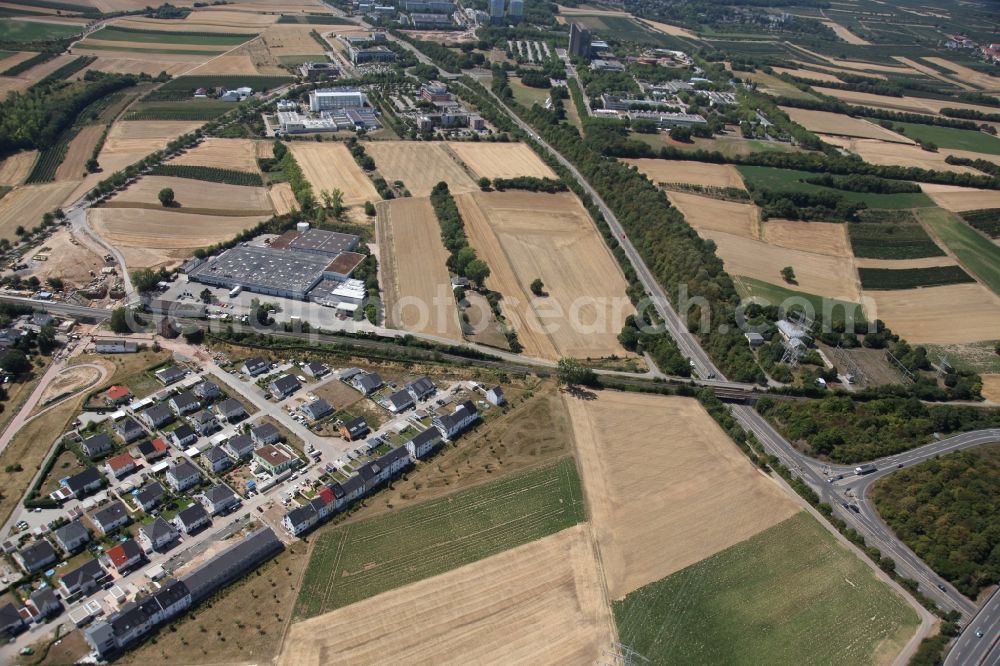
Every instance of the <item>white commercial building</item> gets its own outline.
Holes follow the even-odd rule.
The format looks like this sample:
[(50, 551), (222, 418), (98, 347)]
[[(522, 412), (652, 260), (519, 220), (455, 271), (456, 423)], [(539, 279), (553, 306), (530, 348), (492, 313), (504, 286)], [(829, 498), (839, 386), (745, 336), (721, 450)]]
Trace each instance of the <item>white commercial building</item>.
[(320, 89), (310, 92), (309, 97), (311, 111), (315, 112), (328, 111), (338, 109), (358, 108), (366, 106), (367, 101), (365, 94), (356, 89), (348, 88), (341, 88), (337, 89)]

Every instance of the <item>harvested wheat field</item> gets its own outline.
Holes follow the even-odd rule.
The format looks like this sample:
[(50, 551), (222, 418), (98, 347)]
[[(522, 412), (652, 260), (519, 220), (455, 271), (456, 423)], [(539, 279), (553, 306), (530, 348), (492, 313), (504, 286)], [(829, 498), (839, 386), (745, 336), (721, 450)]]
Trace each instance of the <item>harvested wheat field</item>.
[(191, 31), (230, 34), (239, 34), (256, 32), (275, 23), (279, 17), (275, 15), (233, 11), (220, 11), (206, 12), (195, 10), (182, 19), (160, 19), (144, 17), (131, 17), (115, 23), (115, 27), (169, 32), (174, 31), (186, 32)]
[(85, 177), (86, 173), (85, 164), (91, 158), (93, 151), (105, 129), (105, 125), (88, 125), (80, 130), (68, 145), (66, 155), (56, 171), (55, 176), (56, 180), (72, 179)]
[(772, 219), (763, 223), (763, 240), (769, 244), (795, 250), (840, 257), (852, 257), (846, 224), (823, 222), (813, 222)]
[(732, 165), (680, 160), (649, 159), (648, 158), (622, 160), (627, 164), (635, 167), (655, 183), (682, 183), (724, 188), (728, 187), (745, 189), (742, 179), (737, 169)]
[(983, 113), (996, 113), (996, 109), (993, 107), (935, 99), (906, 96), (899, 98), (868, 93), (850, 91), (819, 87), (815, 87), (816, 92), (832, 96), (845, 102), (852, 104), (927, 114), (936, 114), (945, 107), (979, 111)]
[(617, 638), (601, 578), (600, 566), (588, 525), (579, 525), (537, 541), (290, 626), (278, 664), (292, 666), (369, 663), (396, 664), (543, 663), (597, 663)]
[[(617, 338), (626, 318), (635, 311), (626, 294), (627, 282), (579, 200), (571, 193), (550, 194), (522, 192), (478, 192), (455, 196), (472, 246), (492, 270), (486, 285), (502, 294), (501, 309), (515, 331), (526, 355), (551, 360), (563, 357), (592, 358), (627, 355)], [(530, 293), (530, 283), (537, 278), (542, 279), (546, 296), (539, 298)]]
[(37, 55), (37, 52), (24, 51), (20, 51), (0, 60), (0, 71), (4, 71), (29, 59)]
[[(811, 62), (792, 60), (791, 64), (812, 70), (821, 70), (825, 72), (830, 72), (836, 74), (858, 75), (857, 70), (848, 69), (826, 65), (822, 65)], [(869, 71), (863, 75), (870, 78), (887, 79), (885, 74)], [(838, 79), (837, 81), (830, 81), (838, 83), (842, 82)]]
[[(707, 231), (702, 234), (716, 242), (718, 255), (722, 258), (727, 272), (732, 275), (741, 275), (812, 294), (856, 302), (859, 295), (858, 286), (852, 259), (848, 257), (841, 257), (779, 247), (764, 242), (715, 231)], [(780, 270), (786, 266), (791, 266), (795, 272), (796, 284), (787, 285), (780, 275)]]
[(791, 47), (807, 55), (812, 59), (829, 63), (832, 65), (857, 73), (860, 71), (867, 72), (880, 72), (891, 73), (906, 76), (912, 76), (920, 74), (906, 66), (884, 65), (867, 62), (855, 61), (827, 56), (809, 50), (801, 46), (785, 42)]
[(232, 53), (213, 58), (207, 62), (192, 69), (188, 73), (192, 75), (256, 75), (265, 74), (256, 65), (252, 57), (247, 54)]
[(959, 79), (980, 88), (985, 91), (990, 92), (1000, 92), (1000, 79), (970, 68), (950, 61), (944, 58), (936, 57), (923, 57), (922, 59), (952, 71), (957, 75)]
[(616, 601), (639, 588), (704, 559), (794, 515), (800, 508), (779, 486), (754, 467), (695, 399), (600, 391), (594, 400), (564, 395), (575, 435), (579, 468), (607, 582), (609, 598)]
[(1000, 404), (1000, 374), (982, 374), (982, 394), (985, 399), (995, 403)]
[[(110, 208), (153, 208), (166, 213), (181, 212), (195, 212), (208, 215), (231, 215), (244, 216), (271, 215), (273, 211), (266, 188), (242, 186), (165, 176), (143, 176), (125, 190), (111, 198), (106, 205)], [(164, 209), (158, 199), (158, 194), (162, 188), (172, 188), (175, 194), (176, 207)]]
[(154, 267), (176, 264), (189, 257), (194, 249), (206, 247), (231, 238), (244, 229), (250, 228), (267, 219), (267, 216), (244, 217), (228, 216), (212, 216), (143, 208), (93, 208), (88, 211), (88, 220), (93, 229), (108, 242), (122, 250), (129, 268)]
[(204, 121), (119, 121), (112, 125), (98, 160), (104, 172), (109, 173), (119, 170), (136, 162), (152, 152), (164, 148), (168, 142), (201, 126)]
[(970, 156), (974, 159), (983, 157), (982, 155), (955, 150), (932, 152), (926, 151), (916, 145), (909, 145), (901, 143), (893, 143), (872, 139), (859, 139), (826, 135), (820, 135), (825, 142), (844, 148), (858, 155), (865, 161), (875, 165), (915, 167), (960, 173), (982, 174), (970, 167), (948, 164), (946, 160), (947, 155)]
[(256, 142), (248, 139), (208, 137), (198, 145), (170, 161), (170, 165), (183, 165), (213, 167), (255, 173), (259, 172), (256, 161), (257, 153)]
[(13, 186), (23, 184), (30, 173), (33, 167), (38, 154), (38, 150), (32, 150), (28, 151), (22, 151), (8, 157), (0, 161), (0, 185), (5, 186)]
[(112, 55), (98, 55), (96, 60), (75, 75), (74, 79), (82, 78), (87, 72), (92, 70), (109, 73), (130, 74), (140, 74), (144, 73), (154, 76), (164, 71), (173, 76), (188, 72), (196, 62), (191, 56), (182, 55), (174, 58), (167, 54), (126, 54), (130, 57), (116, 57)]
[(954, 212), (960, 212), (990, 208), (1000, 208), (1000, 191), (992, 190), (983, 190), (949, 185), (921, 183), (921, 188), (937, 205)]
[(522, 143), (456, 142), (445, 143), (446, 149), (450, 150), (476, 174), (476, 179), (481, 177), (494, 178), (513, 178), (521, 176), (529, 176), (541, 178), (557, 178), (556, 174), (538, 157), (530, 147)]
[(462, 330), (446, 264), (449, 255), (441, 241), (438, 220), (428, 199), (407, 197), (379, 203), (377, 207), (377, 240), (388, 325), (405, 330), (430, 334), (457, 341), (463, 340)]
[(887, 141), (912, 144), (913, 141), (871, 122), (836, 113), (787, 107), (779, 107), (788, 114), (790, 118), (810, 131), (819, 133), (852, 137), (879, 139)]
[(338, 188), (343, 194), (343, 203), (348, 206), (362, 203), (366, 201), (376, 201), (380, 198), (377, 191), (371, 181), (356, 162), (344, 143), (336, 142), (291, 142), (289, 146), (303, 173), (312, 186), (317, 198), (325, 190), (332, 191)]
[(278, 215), (282, 215), (290, 213), (293, 209), (297, 209), (298, 205), (289, 182), (273, 184), (268, 191), (274, 211)]
[(261, 35), (264, 43), (273, 56), (277, 57), (293, 55), (300, 55), (323, 54), (324, 50), (316, 40), (310, 34), (317, 27), (309, 25), (295, 25), (281, 24), (268, 27)]
[(12, 92), (22, 92), (31, 86), (33, 82), (25, 78), (5, 77), (0, 77), (0, 99), (4, 99)]
[(20, 226), (30, 229), (39, 224), (43, 215), (61, 207), (70, 193), (75, 189), (79, 180), (17, 186), (0, 200), (0, 238), (16, 239), (15, 229)]
[(667, 195), (672, 204), (682, 213), (689, 224), (699, 231), (711, 231), (724, 232), (751, 239), (759, 237), (759, 209), (754, 205), (720, 200), (683, 192), (667, 191)]
[(956, 261), (952, 256), (941, 256), (927, 257), (912, 259), (889, 259), (855, 258), (854, 263), (857, 268), (875, 268), (898, 269), (925, 268), (956, 265)]
[(777, 74), (786, 74), (797, 77), (814, 81), (839, 84), (843, 82), (838, 77), (831, 73), (805, 69), (794, 69), (779, 67), (773, 67), (772, 70)]
[(471, 178), (445, 150), (441, 142), (379, 141), (365, 143), (365, 150), (373, 158), (380, 174), (389, 182), (401, 180), (414, 197), (427, 197), (435, 185), (442, 181), (447, 182), (452, 194), (478, 191), (480, 189)]
[(849, 44), (856, 45), (870, 45), (870, 42), (856, 35), (844, 26), (831, 20), (821, 20), (821, 22), (831, 28), (838, 37)]
[(865, 292), (865, 296), (874, 301), (878, 311), (872, 313), (870, 303), (866, 303), (866, 312), (870, 318), (876, 317), (885, 321), (892, 330), (912, 343), (938, 343), (942, 344), (975, 342), (996, 339), (1000, 330), (1000, 299), (979, 283), (971, 283), (905, 290)]

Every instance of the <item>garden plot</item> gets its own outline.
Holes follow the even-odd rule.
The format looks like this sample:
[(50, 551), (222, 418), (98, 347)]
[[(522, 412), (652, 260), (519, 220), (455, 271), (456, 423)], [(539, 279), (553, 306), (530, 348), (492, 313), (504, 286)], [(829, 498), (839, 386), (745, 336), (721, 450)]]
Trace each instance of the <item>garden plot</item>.
[(256, 146), (258, 142), (247, 139), (217, 138), (211, 137), (204, 140), (194, 148), (188, 150), (183, 154), (171, 160), (168, 164), (175, 165), (181, 165), (213, 167), (257, 173), (258, 169), (256, 162), (257, 152)]
[(447, 182), (451, 193), (455, 195), (462, 193), (478, 191), (479, 187), (472, 179), (446, 151), (440, 142), (377, 141), (365, 143), (365, 150), (374, 160), (380, 174), (389, 182), (402, 181), (414, 197), (429, 197), (432, 188), (440, 182)]
[[(621, 271), (579, 200), (571, 193), (552, 194), (510, 191), (456, 195), (456, 199), (471, 245), (492, 270), (487, 287), (502, 293), (501, 308), (528, 356), (552, 360), (563, 357), (594, 358), (627, 355), (617, 338), (626, 318), (635, 311), (626, 294), (627, 284)], [(529, 286), (536, 278), (543, 281), (545, 295), (536, 298)]]
[(818, 133), (861, 138), (880, 139), (886, 141), (910, 144), (914, 142), (907, 138), (871, 122), (841, 114), (823, 111), (802, 109), (791, 107), (779, 107), (788, 114), (791, 120), (801, 125), (810, 131)]
[(132, 164), (153, 152), (163, 149), (170, 141), (203, 125), (204, 121), (119, 121), (112, 125), (98, 159), (104, 173), (112, 173)]
[(935, 152), (926, 151), (916, 145), (889, 142), (873, 139), (862, 139), (822, 135), (822, 139), (828, 143), (844, 148), (860, 156), (864, 161), (881, 166), (902, 166), (980, 175), (981, 173), (969, 167), (948, 164), (945, 159), (949, 154), (972, 159), (982, 159), (984, 155), (957, 150), (951, 150)]
[(479, 177), (493, 178), (513, 178), (521, 176), (528, 176), (542, 178), (557, 178), (556, 174), (538, 157), (530, 147), (522, 143), (458, 142), (450, 142), (445, 145), (469, 168)]
[(884, 320), (893, 331), (914, 344), (932, 343), (945, 344), (977, 342), (984, 340), (995, 340), (1000, 329), (1000, 298), (978, 283), (971, 283), (895, 291), (866, 291), (864, 295), (872, 301), (878, 310), (868, 313), (870, 317)]
[[(601, 580), (601, 572), (588, 526), (580, 525), (495, 556), (291, 626), (278, 664), (291, 666), (348, 663), (426, 663), (449, 664), (488, 663), (596, 663), (615, 640), (615, 630)], [(405, 618), (406, 631), (399, 631), (401, 619)]]
[(745, 189), (742, 179), (737, 169), (733, 165), (715, 164), (692, 161), (653, 159), (629, 159), (623, 161), (631, 166), (635, 166), (654, 183), (685, 183), (712, 187)]
[(587, 505), (599, 547), (610, 598), (615, 601), (640, 588), (691, 565), (784, 520), (799, 511), (798, 504), (753, 465), (695, 399), (602, 391), (593, 400), (564, 395), (572, 422)]
[(428, 199), (407, 197), (379, 203), (377, 207), (377, 236), (388, 325), (410, 331), (430, 334), (457, 341), (463, 341), (462, 329), (446, 263), (449, 255), (442, 243), (438, 220)]
[(731, 202), (684, 192), (668, 191), (667, 195), (672, 204), (682, 213), (689, 224), (700, 232), (723, 232), (745, 238), (759, 238), (759, 209), (754, 204)]
[(67, 198), (81, 181), (73, 180), (40, 184), (19, 186), (0, 199), (0, 238), (15, 239), (18, 225), (30, 229), (41, 223), (43, 215), (63, 206)]
[(22, 184), (31, 172), (38, 155), (38, 150), (30, 150), (16, 153), (0, 161), (0, 186), (13, 186)]
[(293, 155), (313, 189), (314, 194), (319, 198), (323, 191), (331, 191), (338, 189), (343, 193), (343, 205), (354, 205), (369, 201), (376, 201), (380, 198), (377, 191), (371, 181), (356, 162), (345, 144), (338, 142), (293, 142), (289, 144)]
[(961, 212), (993, 208), (1000, 208), (1000, 191), (994, 190), (985, 190), (949, 185), (921, 183), (921, 189), (932, 198), (937, 205), (954, 212)]
[[(149, 208), (168, 213), (175, 212), (195, 212), (210, 215), (243, 216), (270, 215), (274, 212), (264, 187), (252, 187), (202, 181), (186, 178), (147, 175), (142, 177), (122, 192), (110, 199), (106, 205), (110, 208)], [(176, 207), (164, 208), (158, 199), (158, 194), (164, 187), (174, 190)]]

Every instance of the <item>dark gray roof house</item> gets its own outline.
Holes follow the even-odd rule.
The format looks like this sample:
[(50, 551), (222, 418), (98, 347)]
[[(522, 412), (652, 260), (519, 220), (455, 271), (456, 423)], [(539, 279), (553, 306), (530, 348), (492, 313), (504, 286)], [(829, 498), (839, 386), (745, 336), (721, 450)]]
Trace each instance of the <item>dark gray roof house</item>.
[(229, 440), (222, 445), (222, 448), (232, 457), (236, 459), (241, 459), (251, 455), (255, 447), (255, 444), (250, 434), (242, 434)]
[(196, 466), (187, 460), (183, 460), (166, 471), (166, 479), (168, 484), (176, 491), (182, 491), (198, 483), (201, 479), (201, 475)]
[(175, 519), (177, 525), (184, 530), (184, 532), (189, 533), (208, 523), (210, 518), (204, 507), (200, 503), (195, 503), (178, 513)]
[(276, 443), (280, 438), (280, 431), (271, 423), (263, 423), (251, 429), (251, 435), (255, 442), (262, 445)]
[(229, 455), (219, 446), (215, 446), (206, 450), (202, 456), (210, 468), (214, 472), (220, 472), (232, 466), (233, 462)]
[(272, 393), (279, 397), (285, 397), (292, 394), (301, 388), (301, 384), (295, 376), (285, 374), (270, 382), (269, 388)]
[(72, 553), (91, 540), (91, 535), (88, 529), (83, 525), (81, 521), (77, 520), (60, 527), (54, 530), (53, 535), (58, 545), (67, 553)]
[(85, 439), (81, 441), (80, 446), (81, 450), (89, 457), (93, 458), (109, 451), (113, 448), (111, 439), (107, 434), (102, 432)]
[(436, 388), (432, 381), (426, 377), (421, 377), (406, 384), (406, 390), (413, 396), (414, 400), (419, 401), (436, 392)]
[(47, 586), (36, 590), (29, 596), (29, 603), (32, 604), (39, 615), (39, 620), (59, 614), (63, 609), (62, 604), (57, 597), (53, 588)]
[(142, 507), (144, 511), (148, 511), (161, 502), (165, 494), (165, 490), (159, 481), (150, 481), (141, 488), (135, 496), (136, 502)]
[(170, 408), (163, 404), (157, 404), (140, 413), (139, 417), (147, 423), (151, 427), (155, 428), (168, 423), (173, 420), (174, 415)]
[(106, 534), (120, 526), (129, 523), (131, 519), (123, 503), (116, 500), (91, 515), (91, 519), (97, 528), (102, 534)]
[(169, 401), (170, 406), (177, 414), (182, 415), (194, 411), (200, 407), (200, 403), (196, 395), (191, 391), (185, 391), (172, 397)]
[(368, 395), (380, 388), (384, 383), (381, 377), (376, 373), (365, 373), (363, 372), (352, 377), (351, 382), (354, 387), (366, 395)]
[(238, 420), (247, 416), (247, 412), (239, 401), (229, 398), (219, 403), (216, 407), (217, 411), (225, 418), (231, 422)]
[(259, 357), (253, 357), (245, 361), (242, 367), (243, 372), (251, 376), (256, 376), (263, 373), (270, 367), (268, 362)]
[(102, 486), (104, 482), (104, 478), (96, 467), (91, 467), (68, 478), (63, 484), (74, 494), (72, 495), (78, 499), (94, 491)]
[(414, 406), (414, 401), (411, 395), (407, 390), (403, 389), (396, 392), (386, 397), (387, 407), (391, 412), (396, 413), (402, 412)]
[(341, 432), (348, 440), (353, 441), (365, 436), (370, 431), (368, 426), (363, 417), (357, 417), (344, 423), (341, 427)]
[(280, 552), (284, 547), (270, 527), (264, 527), (249, 535), (188, 575), (183, 580), (196, 603)]
[(114, 428), (117, 434), (127, 443), (129, 443), (145, 436), (146, 432), (139, 423), (130, 417), (126, 417), (115, 423)]
[(174, 366), (166, 368), (164, 368), (154, 373), (158, 380), (165, 385), (168, 385), (177, 382), (185, 376), (186, 372)]
[(0, 606), (0, 632), (11, 638), (19, 633), (25, 626), (24, 622), (13, 602)]
[(40, 570), (58, 559), (57, 553), (51, 544), (46, 539), (42, 539), (23, 548), (15, 553), (14, 557), (26, 572), (30, 574)]
[(221, 391), (219, 387), (215, 382), (206, 380), (199, 383), (193, 389), (194, 394), (200, 398), (206, 400), (210, 400), (220, 396), (221, 395)]
[(330, 403), (322, 398), (317, 399), (308, 403), (301, 408), (304, 413), (312, 420), (319, 420), (333, 413), (334, 409)]
[(303, 367), (304, 372), (311, 377), (318, 378), (327, 374), (330, 370), (324, 365), (315, 361), (311, 361), (306, 363)]
[(62, 576), (58, 584), (65, 597), (71, 597), (79, 592), (86, 593), (96, 585), (107, 573), (96, 559), (92, 559)]
[(184, 446), (197, 440), (198, 436), (197, 432), (188, 424), (180, 424), (170, 435), (177, 446)]

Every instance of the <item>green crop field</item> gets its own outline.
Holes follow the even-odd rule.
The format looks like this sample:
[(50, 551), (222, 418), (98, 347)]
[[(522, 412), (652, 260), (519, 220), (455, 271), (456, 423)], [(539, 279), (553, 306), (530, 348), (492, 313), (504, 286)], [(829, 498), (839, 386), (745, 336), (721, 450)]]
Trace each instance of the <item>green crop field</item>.
[(81, 33), (83, 29), (81, 26), (11, 19), (4, 19), (0, 24), (0, 41), (11, 42), (27, 42), (60, 39)]
[(939, 239), (954, 253), (964, 266), (996, 293), (1000, 295), (1000, 247), (990, 241), (953, 214), (940, 208), (921, 210), (919, 214), (924, 223), (930, 226)]
[(107, 41), (117, 41), (156, 44), (196, 45), (209, 46), (236, 46), (254, 38), (256, 34), (239, 34), (159, 31), (105, 27), (89, 36), (93, 39)]
[(905, 601), (877, 579), (866, 565), (842, 546), (808, 514), (803, 512), (749, 539), (655, 583), (643, 587), (612, 605), (622, 641), (654, 664), (875, 664), (878, 649), (883, 657), (897, 652), (917, 628), (918, 617)]
[(850, 191), (810, 184), (804, 181), (820, 174), (798, 170), (752, 166), (737, 166), (745, 182), (760, 188), (778, 192), (833, 193), (841, 196), (843, 200), (850, 202), (861, 202), (874, 209), (902, 209), (934, 206), (933, 201), (922, 192), (890, 194), (881, 194)]
[(861, 304), (852, 302), (828, 298), (808, 293), (793, 290), (745, 276), (732, 276), (739, 295), (743, 298), (756, 298), (767, 304), (804, 307), (807, 302), (817, 316), (822, 316), (831, 320), (848, 320), (848, 315), (852, 314), (856, 323), (864, 323), (866, 319)]
[(239, 107), (238, 103), (206, 99), (197, 99), (180, 102), (141, 103), (132, 108), (126, 116), (126, 120), (174, 120), (183, 121), (212, 120)]
[(263, 186), (263, 181), (259, 173), (232, 170), (223, 168), (188, 165), (161, 164), (152, 168), (149, 173), (153, 175), (183, 178), (242, 186)]
[(344, 18), (332, 15), (322, 14), (305, 14), (303, 15), (282, 15), (277, 22), (279, 24), (299, 24), (322, 25), (352, 25), (351, 21)]
[(973, 278), (966, 273), (959, 265), (903, 269), (866, 268), (857, 268), (862, 288), (869, 290), (890, 290), (907, 289), (973, 282)]
[(1000, 208), (993, 208), (991, 209), (983, 209), (963, 212), (959, 214), (965, 221), (975, 228), (992, 238), (1000, 238)]
[(847, 229), (853, 253), (856, 257), (882, 259), (910, 259), (945, 255), (944, 251), (938, 247), (922, 226), (914, 220), (912, 223), (876, 222), (848, 223)]
[(580, 484), (573, 458), (566, 458), (554, 464), (503, 478), (495, 482), (363, 521), (342, 526), (317, 536), (295, 608), (295, 617), (311, 617), (450, 570), (544, 537), (583, 521), (585, 516)]
[(893, 122), (893, 126), (898, 132), (901, 127), (903, 135), (911, 139), (934, 143), (941, 149), (963, 150), (994, 155), (1000, 155), (1000, 138), (978, 131), (911, 123)]

